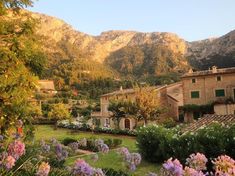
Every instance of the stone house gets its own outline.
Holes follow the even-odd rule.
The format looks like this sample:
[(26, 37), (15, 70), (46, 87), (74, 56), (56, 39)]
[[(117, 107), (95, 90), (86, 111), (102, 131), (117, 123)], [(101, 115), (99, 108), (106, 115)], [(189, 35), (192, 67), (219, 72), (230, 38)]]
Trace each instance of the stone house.
[[(181, 96), (182, 94), (182, 85), (181, 83), (177, 83), (169, 86), (164, 85), (164, 86), (149, 87), (151, 92), (153, 90), (157, 92), (157, 95), (160, 101), (162, 106), (167, 107), (166, 112), (160, 115), (159, 121), (164, 120), (167, 116), (167, 118), (172, 117), (176, 120), (178, 119), (179, 111), (178, 112), (180, 104), (181, 106), (182, 100)], [(124, 89), (120, 88), (120, 90), (105, 94), (100, 97), (100, 101), (101, 111), (99, 112), (93, 112), (91, 116), (94, 120), (95, 119), (99, 121), (101, 127), (114, 128), (115, 128), (115, 126), (114, 122), (111, 117), (111, 113), (108, 109), (111, 100), (123, 100), (135, 101), (135, 90), (133, 89)], [(132, 117), (128, 117), (126, 118), (122, 118), (119, 125), (120, 129), (127, 129), (132, 130), (137, 126), (143, 124), (143, 122), (139, 121)], [(156, 122), (151, 122), (154, 123)]]
[[(181, 77), (182, 82), (183, 94), (183, 105), (196, 105), (200, 106), (210, 104), (214, 107), (214, 112), (219, 115), (234, 114), (235, 110), (235, 106), (233, 103), (235, 99), (235, 67), (231, 68), (218, 69), (215, 66), (211, 69), (204, 71), (200, 71), (194, 72), (191, 70), (187, 73)], [(191, 122), (196, 116), (195, 112), (190, 111), (185, 113), (185, 117), (184, 121)]]

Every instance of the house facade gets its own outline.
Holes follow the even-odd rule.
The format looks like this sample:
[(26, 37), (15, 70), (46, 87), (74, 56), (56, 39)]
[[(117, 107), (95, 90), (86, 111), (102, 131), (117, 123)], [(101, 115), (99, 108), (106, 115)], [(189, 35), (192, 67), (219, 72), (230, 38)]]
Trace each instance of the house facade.
[[(192, 70), (188, 73), (182, 76), (181, 81), (182, 79), (183, 101), (183, 105), (198, 105), (198, 106), (210, 104), (214, 104), (214, 112), (219, 115), (234, 114), (235, 110), (235, 106), (231, 104), (235, 99), (235, 68), (229, 68), (219, 69), (214, 66), (210, 70), (194, 72)], [(189, 122), (193, 120), (194, 116), (194, 112), (186, 112), (185, 117), (185, 121)], [(227, 103), (230, 102), (230, 104)]]
[[(160, 103), (163, 107), (166, 107), (166, 112), (162, 114), (159, 118), (159, 120), (162, 120), (167, 117), (171, 117), (175, 119), (176, 121), (178, 118), (178, 113), (179, 115), (178, 109), (182, 102), (180, 94), (182, 95), (182, 84), (180, 83), (176, 83), (176, 84), (169, 86), (163, 85), (165, 86), (150, 87), (150, 91), (156, 91), (157, 93), (156, 98), (159, 99)], [(126, 100), (134, 102), (136, 99), (136, 93), (134, 89), (124, 89), (120, 88), (120, 90), (116, 91), (106, 94), (102, 95), (100, 99), (100, 104), (101, 108), (100, 112), (93, 112), (91, 116), (93, 117), (91, 118), (98, 120), (101, 127), (114, 128), (116, 127), (116, 125), (112, 119), (111, 115), (113, 114), (108, 110), (110, 102), (114, 100), (121, 100), (125, 101)], [(119, 128), (122, 129), (127, 129), (131, 130), (135, 129), (138, 125), (142, 125), (144, 123), (141, 121), (137, 121), (135, 118), (131, 117), (124, 117), (126, 118), (122, 118), (119, 124)], [(152, 121), (153, 124), (156, 121)]]

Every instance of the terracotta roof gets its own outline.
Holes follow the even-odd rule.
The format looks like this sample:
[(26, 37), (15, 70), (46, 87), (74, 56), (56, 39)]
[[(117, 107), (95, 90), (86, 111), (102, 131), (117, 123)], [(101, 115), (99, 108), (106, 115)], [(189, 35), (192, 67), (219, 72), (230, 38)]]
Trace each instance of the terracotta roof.
[(39, 86), (40, 90), (55, 90), (54, 82), (50, 80), (39, 80)]
[(210, 70), (199, 71), (187, 73), (182, 76), (182, 78), (190, 77), (201, 76), (214, 75), (218, 74), (222, 74), (235, 73), (235, 67), (229, 67), (231, 68), (216, 69), (216, 71)]
[[(133, 89), (121, 89), (123, 90), (118, 90), (113, 92), (101, 95), (101, 97), (111, 96), (118, 95), (127, 94), (131, 94), (135, 93), (135, 90)], [(150, 87), (150, 91), (156, 89), (160, 89), (164, 87), (165, 87), (165, 85), (163, 86), (154, 86)]]
[(207, 126), (213, 123), (214, 122), (222, 123), (226, 125), (228, 125), (234, 123), (235, 123), (235, 115), (231, 114), (232, 115), (221, 115), (211, 114), (207, 114), (205, 115), (201, 118), (194, 122), (190, 124), (185, 128), (181, 131), (183, 132), (187, 132), (192, 131), (190, 132), (196, 131), (200, 128), (204, 126)]

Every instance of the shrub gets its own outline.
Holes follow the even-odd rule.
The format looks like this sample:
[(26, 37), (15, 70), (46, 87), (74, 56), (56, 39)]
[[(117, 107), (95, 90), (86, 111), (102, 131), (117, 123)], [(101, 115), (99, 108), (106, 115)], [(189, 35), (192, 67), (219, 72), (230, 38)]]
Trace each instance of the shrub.
[[(147, 160), (151, 162), (156, 162), (160, 163), (171, 157), (178, 158), (182, 163), (192, 153), (202, 152), (206, 154), (207, 158), (214, 158), (220, 155), (225, 154), (235, 158), (235, 139), (234, 141), (235, 134), (235, 124), (230, 126), (225, 126), (221, 124), (216, 123), (206, 127), (202, 128), (195, 132), (194, 133), (190, 132), (181, 135), (174, 129), (167, 129), (163, 127), (159, 126), (152, 126), (144, 128), (140, 128), (138, 132), (137, 139), (137, 145), (142, 156)], [(212, 164), (209, 162), (208, 165), (209, 169)]]
[(73, 138), (67, 137), (63, 139), (61, 143), (66, 146), (71, 143), (76, 142), (77, 142), (77, 140)]
[(144, 127), (139, 129), (137, 137), (137, 145), (141, 154), (143, 155), (141, 156), (149, 161), (154, 162), (163, 161), (169, 157), (167, 156), (168, 157), (165, 156), (168, 152), (165, 151), (170, 147), (168, 146), (167, 148), (167, 146), (170, 142), (170, 141), (173, 137), (173, 133), (169, 130), (163, 127), (159, 126), (149, 126), (151, 127), (144, 128)]

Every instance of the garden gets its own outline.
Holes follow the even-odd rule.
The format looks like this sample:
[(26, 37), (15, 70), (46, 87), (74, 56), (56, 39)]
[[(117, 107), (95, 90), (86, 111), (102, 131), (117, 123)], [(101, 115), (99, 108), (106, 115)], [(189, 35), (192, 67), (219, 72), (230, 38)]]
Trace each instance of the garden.
[[(23, 132), (19, 130), (15, 133), (12, 133), (11, 137), (1, 136), (1, 160), (0, 171), (2, 175), (36, 175), (40, 176), (66, 175), (98, 176), (109, 175), (137, 176), (142, 175), (152, 176), (161, 175), (183, 176), (226, 175), (231, 176), (235, 174), (235, 163), (234, 159), (235, 152), (234, 143), (235, 125), (225, 126), (216, 123), (212, 125), (201, 129), (194, 133), (181, 134), (177, 128), (171, 129), (167, 129), (161, 126), (150, 126), (140, 128), (137, 132), (137, 137), (126, 136), (78, 131), (60, 128), (54, 131), (53, 126), (45, 125), (36, 125), (34, 137), (30, 139), (25, 137)], [(23, 130), (23, 122), (18, 122), (18, 130), (21, 125)]]

